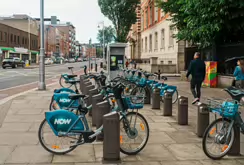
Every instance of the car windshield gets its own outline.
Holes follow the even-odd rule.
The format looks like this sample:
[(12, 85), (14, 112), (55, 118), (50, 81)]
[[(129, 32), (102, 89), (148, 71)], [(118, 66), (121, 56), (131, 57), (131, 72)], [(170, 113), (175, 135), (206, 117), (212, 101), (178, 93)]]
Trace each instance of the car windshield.
[(13, 61), (13, 58), (6, 58), (2, 61), (4, 62)]

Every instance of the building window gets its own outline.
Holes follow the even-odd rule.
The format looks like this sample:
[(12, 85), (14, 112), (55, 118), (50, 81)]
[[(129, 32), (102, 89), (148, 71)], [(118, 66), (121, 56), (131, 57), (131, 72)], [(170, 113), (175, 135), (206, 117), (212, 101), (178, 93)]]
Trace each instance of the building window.
[(20, 44), (20, 38), (21, 37), (17, 36), (17, 43)]
[(141, 20), (141, 27), (143, 31), (144, 29), (144, 11), (142, 9)]
[(12, 33), (10, 38), (11, 44), (13, 41), (13, 35)]
[(172, 64), (172, 61), (168, 61), (168, 64)]
[(173, 29), (170, 25), (169, 32), (169, 46), (173, 46), (174, 44), (173, 33)]
[(158, 50), (158, 34), (159, 33), (155, 32), (155, 50)]
[(154, 18), (155, 22), (159, 21), (158, 20), (158, 7), (155, 7)]
[(152, 35), (150, 35), (149, 38), (149, 51), (152, 51)]
[(148, 26), (148, 11), (147, 9), (145, 13), (146, 17), (146, 29)]
[(147, 47), (148, 49), (147, 44), (147, 36), (145, 39), (145, 52), (147, 52)]
[(153, 9), (151, 5), (150, 7), (150, 25), (152, 25), (153, 21)]
[(22, 39), (22, 43), (24, 46), (24, 36)]
[(27, 38), (25, 38), (25, 45), (27, 45)]
[(14, 43), (16, 43), (16, 35), (14, 35)]
[(8, 33), (4, 32), (4, 41), (8, 42), (7, 41), (7, 34)]
[(165, 30), (163, 28), (161, 31), (161, 49), (164, 49), (165, 47)]
[(142, 38), (141, 45), (141, 52), (143, 52), (143, 40)]
[(0, 30), (0, 41), (4, 40), (3, 39), (2, 32)]

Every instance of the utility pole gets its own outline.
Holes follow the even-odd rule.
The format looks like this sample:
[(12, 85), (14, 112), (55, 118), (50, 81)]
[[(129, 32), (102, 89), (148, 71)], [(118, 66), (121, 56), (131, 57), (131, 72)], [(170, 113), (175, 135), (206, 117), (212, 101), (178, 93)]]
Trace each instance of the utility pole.
[(44, 0), (40, 0), (40, 37), (41, 35), (40, 40), (40, 54), (39, 58), (40, 56), (39, 67), (39, 78), (38, 89), (41, 90), (46, 90), (45, 77), (45, 73), (44, 56)]

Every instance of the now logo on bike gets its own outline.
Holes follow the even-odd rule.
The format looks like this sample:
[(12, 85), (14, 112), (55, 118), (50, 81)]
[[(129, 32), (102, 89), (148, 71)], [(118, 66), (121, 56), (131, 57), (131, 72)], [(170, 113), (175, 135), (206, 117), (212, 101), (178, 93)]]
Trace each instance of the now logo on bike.
[(64, 99), (60, 99), (59, 102), (66, 103), (70, 102), (71, 100), (72, 99), (68, 99), (62, 98)]
[(72, 119), (55, 119), (54, 124), (58, 124), (61, 125), (66, 124), (70, 124), (71, 120)]

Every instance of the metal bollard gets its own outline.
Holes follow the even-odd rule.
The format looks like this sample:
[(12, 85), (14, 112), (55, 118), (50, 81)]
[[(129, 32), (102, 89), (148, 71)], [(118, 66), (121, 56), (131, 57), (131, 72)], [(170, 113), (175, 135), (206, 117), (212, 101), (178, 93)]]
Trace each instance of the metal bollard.
[(91, 63), (91, 71), (93, 68), (93, 63)]
[(97, 64), (95, 64), (95, 72), (97, 72)]
[[(88, 106), (91, 104), (92, 104), (92, 98), (93, 96), (98, 94), (98, 89), (94, 89), (94, 88), (90, 90), (89, 91), (89, 99), (88, 97), (89, 101), (90, 104)], [(92, 116), (92, 111), (93, 110), (89, 111), (89, 116)]]
[(100, 63), (100, 68), (103, 68), (103, 62)]
[[(97, 129), (101, 127), (103, 123), (103, 117), (104, 115), (109, 113), (110, 111), (110, 106), (108, 101), (104, 101), (99, 103), (98, 102), (97, 107), (99, 107), (99, 110), (97, 111), (96, 120), (96, 127)], [(98, 141), (102, 141), (103, 139), (103, 134), (101, 134), (97, 136), (96, 140)]]
[(94, 95), (92, 98), (92, 126), (96, 126), (96, 121), (97, 111), (99, 110), (97, 106), (98, 103), (103, 101), (103, 95), (101, 94), (96, 94), (98, 95)]
[(159, 88), (155, 88), (152, 95), (152, 109), (160, 109), (160, 104), (161, 100), (160, 93), (160, 89)]
[(197, 123), (197, 136), (199, 137), (203, 137), (203, 135), (205, 131), (209, 124), (209, 112), (208, 108), (206, 104), (201, 103), (201, 104), (198, 105)]
[(147, 86), (145, 89), (146, 95), (146, 97), (144, 101), (144, 104), (151, 104), (151, 93), (149, 89), (148, 88)]
[(103, 116), (103, 130), (104, 134), (103, 151), (103, 159), (104, 163), (107, 162), (111, 162), (115, 163), (115, 161), (120, 161), (120, 127), (119, 114), (116, 112), (112, 112)]
[(84, 85), (83, 93), (86, 95), (88, 95), (88, 92), (86, 87), (91, 85), (93, 84), (89, 81), (87, 82), (85, 82)]
[(228, 155), (233, 156), (240, 156), (240, 127), (235, 124), (233, 128), (234, 130), (234, 136), (235, 136), (233, 144), (231, 148), (228, 153)]
[(178, 108), (178, 124), (181, 125), (188, 125), (188, 98), (186, 97), (181, 96), (179, 97)]
[[(88, 96), (89, 95), (89, 91), (95, 88), (95, 86), (93, 85), (88, 85), (90, 86), (86, 86), (86, 91)], [(90, 100), (90, 96), (87, 100), (87, 102), (86, 102), (88, 106), (91, 104)]]
[(163, 116), (172, 116), (172, 94), (171, 93), (166, 91), (164, 95), (164, 103)]

